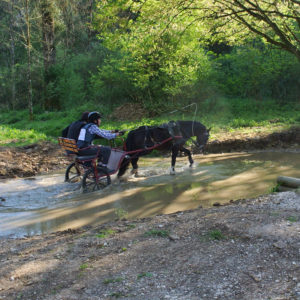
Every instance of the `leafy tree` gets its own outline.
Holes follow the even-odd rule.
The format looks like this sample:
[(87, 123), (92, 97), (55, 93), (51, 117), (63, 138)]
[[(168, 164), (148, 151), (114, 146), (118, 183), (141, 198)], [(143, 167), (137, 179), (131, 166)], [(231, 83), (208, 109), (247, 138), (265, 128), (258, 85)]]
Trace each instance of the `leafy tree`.
[[(102, 1), (98, 5), (104, 20), (101, 27), (102, 30), (109, 27), (112, 32), (123, 32), (127, 30), (132, 30), (133, 26), (143, 26), (142, 31), (149, 36), (155, 32), (159, 37), (170, 28), (176, 26), (179, 32), (184, 33), (186, 29), (192, 26), (197, 33), (198, 30), (198, 38), (202, 40), (223, 40), (235, 42), (257, 36), (262, 38), (267, 42), (293, 54), (300, 60), (300, 2), (296, 0), (208, 0), (167, 0), (163, 1), (155, 0), (140, 1), (134, 0), (118, 0), (114, 1)], [(140, 20), (140, 22), (133, 21), (132, 15), (136, 16), (135, 20)]]
[[(109, 68), (99, 70), (99, 78), (104, 83), (109, 81), (108, 74), (116, 78), (112, 73), (117, 72), (128, 82), (124, 85), (128, 93), (126, 98), (140, 102), (159, 113), (167, 104), (176, 105), (176, 99), (184, 89), (196, 83), (200, 73), (204, 73), (209, 63), (204, 51), (200, 49), (197, 39), (197, 29), (188, 26), (190, 21), (188, 17), (176, 15), (181, 20), (175, 24), (171, 22), (174, 18), (173, 12), (167, 9), (165, 2), (152, 1), (144, 2), (144, 7), (141, 2), (117, 1), (105, 1), (98, 4), (98, 12), (95, 17), (95, 25), (104, 44), (115, 53), (119, 53), (108, 61)], [(165, 11), (170, 11), (166, 18), (158, 18), (157, 11)], [(185, 103), (186, 99), (182, 97), (181, 101)], [(173, 100), (168, 103), (166, 99)]]

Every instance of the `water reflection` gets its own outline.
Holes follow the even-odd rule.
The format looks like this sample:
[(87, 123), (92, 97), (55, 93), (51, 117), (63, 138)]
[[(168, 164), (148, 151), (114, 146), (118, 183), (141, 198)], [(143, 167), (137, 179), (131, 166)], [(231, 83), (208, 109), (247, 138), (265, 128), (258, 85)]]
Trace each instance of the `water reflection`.
[(193, 169), (188, 168), (186, 158), (179, 158), (177, 165), (177, 176), (171, 176), (167, 173), (169, 159), (152, 158), (141, 160), (141, 177), (132, 179), (122, 183), (115, 182), (105, 190), (85, 195), (79, 193), (79, 185), (63, 183), (63, 175), (57, 175), (36, 177), (35, 180), (13, 180), (0, 182), (1, 194), (6, 200), (0, 207), (0, 236), (17, 236), (37, 234), (101, 223), (120, 217), (122, 214), (128, 218), (139, 218), (195, 208), (200, 206), (209, 207), (215, 202), (223, 203), (242, 198), (254, 197), (260, 194), (267, 193), (274, 185), (278, 175), (300, 177), (300, 154), (294, 153), (262, 152), (264, 153), (237, 153), (218, 155), (195, 156), (195, 161), (199, 164)]

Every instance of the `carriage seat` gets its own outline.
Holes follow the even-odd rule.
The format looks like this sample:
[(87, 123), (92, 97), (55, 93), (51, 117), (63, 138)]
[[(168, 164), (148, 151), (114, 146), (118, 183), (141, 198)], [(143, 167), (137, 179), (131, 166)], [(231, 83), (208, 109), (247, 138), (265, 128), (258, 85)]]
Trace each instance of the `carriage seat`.
[(58, 142), (61, 147), (65, 150), (68, 156), (72, 156), (77, 155), (79, 150), (76, 143), (76, 140), (62, 137), (58, 137)]
[(66, 151), (68, 156), (73, 156), (75, 155), (77, 160), (81, 161), (85, 161), (92, 160), (98, 157), (96, 155), (78, 156), (79, 149), (76, 143), (76, 140), (67, 138), (59, 137), (58, 140), (60, 146)]
[(98, 157), (96, 156), (98, 155), (90, 155), (88, 156), (77, 156), (77, 158), (79, 161), (83, 161), (92, 160)]

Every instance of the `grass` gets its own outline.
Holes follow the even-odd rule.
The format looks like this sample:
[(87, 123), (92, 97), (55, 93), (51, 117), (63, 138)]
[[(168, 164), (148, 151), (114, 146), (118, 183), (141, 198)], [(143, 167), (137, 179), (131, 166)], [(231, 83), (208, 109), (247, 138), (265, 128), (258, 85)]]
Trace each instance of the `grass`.
[(36, 132), (38, 131), (32, 129), (26, 130), (22, 130), (14, 128), (10, 128), (9, 126), (5, 125), (1, 125), (0, 128), (0, 146), (4, 145), (23, 146), (21, 145), (31, 144), (42, 141), (50, 140), (54, 140), (45, 135), (44, 133)]
[(210, 241), (215, 240), (219, 241), (225, 239), (226, 237), (220, 230), (216, 229), (212, 230), (206, 233), (202, 236), (200, 238), (201, 241), (206, 242)]
[(294, 216), (289, 216), (287, 219), (287, 221), (292, 222), (297, 222), (298, 220), (298, 218)]
[(127, 225), (126, 226), (127, 231), (128, 230), (136, 228), (136, 225), (134, 224), (129, 224)]
[(88, 268), (88, 265), (87, 264), (83, 264), (81, 265), (80, 265), (79, 269), (82, 271)]
[(144, 277), (149, 277), (147, 278), (153, 277), (153, 274), (149, 272), (144, 272), (142, 273), (141, 273), (137, 275), (137, 279), (140, 279)]
[(150, 237), (148, 236), (161, 237), (167, 237), (169, 236), (169, 232), (165, 230), (152, 229), (146, 232), (145, 233), (144, 235)]
[(278, 183), (276, 185), (270, 188), (269, 193), (272, 193), (279, 192), (279, 187), (282, 185)]
[[(300, 106), (296, 103), (290, 103), (282, 104), (275, 101), (266, 99), (262, 101), (258, 101), (249, 99), (236, 99), (220, 98), (212, 106), (207, 101), (198, 105), (198, 111), (196, 116), (196, 120), (201, 122), (208, 127), (212, 127), (211, 135), (211, 139), (216, 139), (220, 133), (225, 132), (254, 132), (257, 130), (270, 133), (277, 130), (289, 128), (293, 125), (300, 125)], [(35, 113), (35, 119), (29, 122), (27, 110), (11, 111), (0, 111), (0, 145), (23, 145), (46, 140), (53, 141), (60, 135), (62, 130), (72, 122), (80, 118), (81, 112), (91, 109), (98, 109), (89, 104), (89, 108), (85, 105), (77, 108), (66, 111), (49, 112), (45, 111)], [(131, 130), (143, 125), (155, 125), (163, 123), (173, 119), (194, 119), (194, 112), (177, 112), (173, 114), (168, 113), (158, 116), (150, 118), (146, 117), (136, 121), (117, 122), (108, 118), (108, 113), (104, 116), (101, 128), (106, 129), (124, 129)], [(122, 144), (122, 139), (116, 139), (117, 147)]]
[(225, 235), (219, 230), (213, 230), (209, 232), (209, 237), (213, 240), (221, 240), (225, 238)]
[(119, 277), (115, 278), (109, 278), (104, 280), (103, 283), (106, 284), (120, 282), (124, 281), (123, 280), (123, 278)]
[(115, 214), (119, 220), (120, 219), (127, 218), (128, 216), (128, 212), (125, 210), (121, 208), (117, 208), (116, 210), (115, 208)]
[(101, 238), (106, 238), (114, 234), (115, 234), (116, 231), (111, 229), (104, 229), (102, 230), (101, 230), (99, 234), (96, 235), (96, 237)]
[(115, 298), (126, 297), (126, 296), (127, 295), (122, 292), (114, 292), (110, 294), (110, 296)]

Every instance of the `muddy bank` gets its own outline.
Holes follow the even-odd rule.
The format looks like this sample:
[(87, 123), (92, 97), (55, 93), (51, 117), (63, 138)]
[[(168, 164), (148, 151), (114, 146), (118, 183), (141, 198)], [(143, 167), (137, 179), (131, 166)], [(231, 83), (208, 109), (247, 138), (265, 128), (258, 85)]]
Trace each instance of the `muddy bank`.
[(210, 153), (235, 152), (244, 151), (259, 150), (279, 148), (299, 149), (300, 143), (300, 127), (294, 127), (280, 132), (276, 132), (266, 135), (262, 134), (262, 133), (255, 135), (246, 134), (242, 135), (236, 134), (225, 134), (219, 139), (209, 142), (205, 149), (206, 152)]
[(47, 143), (35, 144), (22, 147), (0, 147), (0, 179), (22, 177), (28, 177), (54, 170), (62, 169), (68, 164), (69, 160), (59, 146), (49, 142), (45, 142)]
[(181, 212), (137, 220), (122, 220), (91, 228), (83, 228), (79, 230), (68, 230), (47, 235), (13, 240), (12, 239), (0, 240), (0, 299), (102, 299), (137, 299), (182, 299), (238, 299), (288, 299), (295, 300), (300, 299), (300, 194), (287, 192), (262, 196), (256, 199), (242, 200), (227, 206)]
[[(30, 145), (23, 147), (0, 147), (0, 179), (32, 176), (54, 170), (63, 169), (70, 161), (58, 145), (50, 143), (43, 143)], [(300, 140), (300, 127), (293, 127), (288, 130), (277, 132), (271, 134), (255, 133), (242, 134), (236, 133), (223, 133), (218, 135), (218, 139), (213, 140), (208, 143), (205, 149), (206, 153), (220, 153), (244, 151), (284, 148), (299, 150)], [(197, 154), (197, 149), (193, 148), (193, 152)]]

